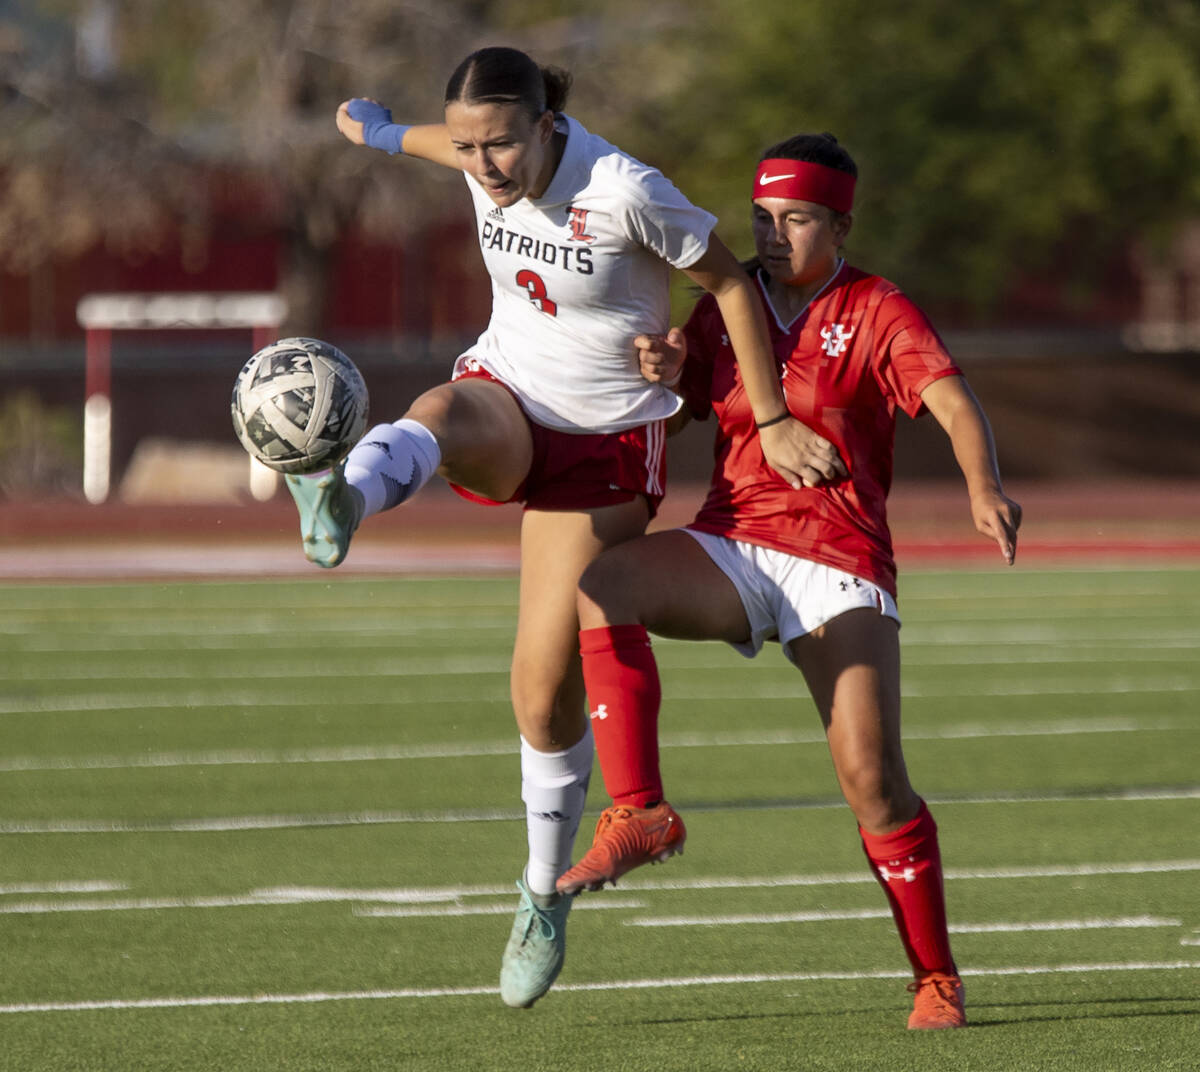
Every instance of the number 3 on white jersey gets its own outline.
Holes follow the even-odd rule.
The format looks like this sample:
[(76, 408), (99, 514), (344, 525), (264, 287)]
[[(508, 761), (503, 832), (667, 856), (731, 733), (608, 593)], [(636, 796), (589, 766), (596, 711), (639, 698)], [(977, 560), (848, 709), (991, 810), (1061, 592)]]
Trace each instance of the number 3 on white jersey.
[(530, 300), (543, 312), (551, 316), (556, 316), (557, 308), (557, 303), (548, 297), (544, 281), (538, 274), (528, 269), (523, 269), (516, 274), (516, 283), (528, 292)]

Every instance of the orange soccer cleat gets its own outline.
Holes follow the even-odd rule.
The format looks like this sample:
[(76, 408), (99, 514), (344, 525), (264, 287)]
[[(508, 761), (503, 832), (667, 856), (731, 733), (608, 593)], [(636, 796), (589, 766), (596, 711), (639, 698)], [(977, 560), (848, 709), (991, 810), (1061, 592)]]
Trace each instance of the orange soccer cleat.
[(965, 1027), (967, 1022), (964, 1007), (964, 987), (960, 977), (953, 973), (932, 972), (921, 977), (909, 985), (908, 989), (915, 994), (913, 1011), (908, 1020), (908, 1029), (930, 1030)]
[(667, 802), (663, 801), (649, 809), (615, 805), (603, 811), (597, 824), (592, 846), (580, 861), (557, 880), (556, 887), (559, 893), (575, 894), (583, 890), (600, 890), (607, 881), (612, 883), (632, 869), (647, 863), (664, 861), (677, 853), (682, 853), (687, 831), (683, 821)]

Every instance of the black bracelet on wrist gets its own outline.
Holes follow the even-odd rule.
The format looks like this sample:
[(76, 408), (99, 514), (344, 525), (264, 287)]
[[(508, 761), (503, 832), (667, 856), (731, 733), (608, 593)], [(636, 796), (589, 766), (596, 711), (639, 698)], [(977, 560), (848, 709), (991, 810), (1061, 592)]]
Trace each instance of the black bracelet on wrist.
[(785, 410), (783, 413), (776, 417), (763, 422), (756, 422), (756, 428), (760, 430), (777, 424), (791, 417), (790, 411)]

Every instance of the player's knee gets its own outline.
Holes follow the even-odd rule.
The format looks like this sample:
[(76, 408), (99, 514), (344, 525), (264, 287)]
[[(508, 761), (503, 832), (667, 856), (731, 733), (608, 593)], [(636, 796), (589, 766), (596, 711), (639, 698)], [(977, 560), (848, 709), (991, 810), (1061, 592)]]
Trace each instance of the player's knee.
[(522, 736), (535, 750), (547, 752), (558, 751), (575, 743), (582, 735), (586, 727), (586, 708), (581, 684), (566, 681), (556, 688), (543, 681), (523, 681), (514, 674), (512, 685), (512, 700), (518, 728)]
[(627, 622), (636, 611), (633, 595), (636, 586), (630, 583), (630, 576), (618, 561), (619, 555), (610, 552), (601, 555), (586, 568), (579, 581), (577, 601), (581, 629), (600, 627), (616, 622)]
[(527, 735), (526, 731), (533, 733), (540, 728), (548, 726), (552, 722), (556, 708), (554, 691), (534, 685), (523, 685), (515, 676), (512, 682), (511, 697), (515, 717), (521, 732)]
[(454, 401), (454, 393), (451, 384), (439, 384), (427, 390), (417, 397), (410, 405), (404, 416), (409, 419), (415, 420), (429, 428), (436, 435), (446, 435), (450, 421), (450, 414)]
[(860, 826), (872, 831), (877, 831), (895, 828), (912, 818), (918, 803), (903, 766), (896, 766), (878, 762), (867, 762), (853, 765), (850, 769), (839, 769), (839, 777), (844, 795)]

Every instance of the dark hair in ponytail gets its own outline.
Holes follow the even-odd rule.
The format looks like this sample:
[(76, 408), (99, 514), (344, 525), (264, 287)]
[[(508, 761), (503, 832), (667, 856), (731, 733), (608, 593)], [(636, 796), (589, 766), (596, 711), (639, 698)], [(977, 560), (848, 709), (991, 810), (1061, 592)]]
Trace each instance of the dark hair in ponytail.
[(525, 108), (532, 119), (537, 119), (547, 110), (558, 114), (564, 109), (572, 80), (570, 73), (558, 67), (540, 67), (526, 54), (516, 49), (504, 47), (488, 47), (474, 52), (461, 62), (448, 81), (445, 94), (445, 102), (518, 104)]

